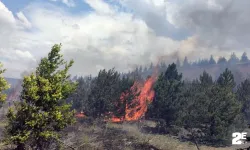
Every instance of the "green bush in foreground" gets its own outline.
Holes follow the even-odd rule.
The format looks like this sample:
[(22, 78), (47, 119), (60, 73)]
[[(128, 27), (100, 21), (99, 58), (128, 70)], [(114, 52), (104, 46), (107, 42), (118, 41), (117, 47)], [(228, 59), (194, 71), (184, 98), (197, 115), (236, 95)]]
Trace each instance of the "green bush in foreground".
[(17, 145), (17, 149), (24, 149), (27, 145), (34, 149), (40, 150), (47, 149), (53, 144), (60, 145), (59, 142), (60, 134), (58, 133), (68, 125), (74, 123), (74, 111), (70, 109), (72, 104), (66, 104), (65, 99), (76, 89), (76, 83), (71, 82), (69, 79), (68, 69), (72, 66), (73, 62), (72, 59), (69, 63), (63, 60), (63, 55), (59, 54), (61, 47), (62, 46), (57, 44), (53, 46), (51, 51), (48, 55), (48, 57), (43, 58), (37, 68), (35, 75), (34, 73), (29, 76), (26, 76), (23, 81), (23, 87), (20, 98), (22, 102), (16, 103), (14, 108), (10, 108), (7, 117), (8, 123), (5, 130), (5, 142), (8, 144), (13, 144)]
[(3, 103), (5, 102), (6, 98), (6, 94), (3, 93), (3, 91), (9, 89), (10, 86), (2, 75), (5, 71), (6, 70), (1, 68), (4, 66), (0, 63), (0, 108), (1, 108)]

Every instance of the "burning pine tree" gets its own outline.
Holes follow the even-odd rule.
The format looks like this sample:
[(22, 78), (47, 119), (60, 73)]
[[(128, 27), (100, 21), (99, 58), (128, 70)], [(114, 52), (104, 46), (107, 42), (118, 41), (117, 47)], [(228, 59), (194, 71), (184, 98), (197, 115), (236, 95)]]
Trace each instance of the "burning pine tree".
[[(156, 70), (151, 78), (150, 76), (143, 84), (142, 84), (138, 82), (135, 82), (133, 86), (127, 91), (122, 93), (120, 98), (120, 102), (125, 104), (125, 115), (121, 117), (113, 116), (111, 119), (112, 122), (132, 121), (134, 121), (138, 120), (142, 117), (143, 117), (147, 110), (147, 107), (153, 100), (155, 93), (153, 89), (153, 86), (156, 80), (157, 75)], [(132, 103), (127, 103), (127, 100), (131, 94), (135, 97), (134, 98), (131, 102)]]

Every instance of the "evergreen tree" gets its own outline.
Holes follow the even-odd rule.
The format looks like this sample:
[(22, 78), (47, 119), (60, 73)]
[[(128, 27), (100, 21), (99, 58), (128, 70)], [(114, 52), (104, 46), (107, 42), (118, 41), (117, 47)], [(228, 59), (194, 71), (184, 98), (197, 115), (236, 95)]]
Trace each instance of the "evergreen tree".
[(72, 103), (72, 108), (77, 110), (78, 111), (82, 111), (83, 107), (83, 103), (87, 101), (83, 98), (85, 98), (86, 91), (85, 86), (86, 85), (83, 77), (80, 77), (77, 79), (78, 85), (76, 90), (72, 95), (71, 94), (67, 100), (68, 103)]
[[(234, 76), (234, 80), (236, 84), (237, 85), (241, 83), (243, 80), (244, 82), (244, 75), (239, 69), (235, 68), (231, 69)], [(235, 86), (234, 90), (238, 89), (236, 87)]]
[(88, 107), (92, 109), (85, 113), (87, 113), (87, 115), (95, 117), (101, 117), (107, 113), (109, 112), (113, 112), (115, 105), (116, 101), (120, 99), (120, 94), (119, 85), (120, 75), (116, 70), (115, 72), (114, 68), (107, 71), (104, 69), (99, 71), (98, 76), (92, 80), (92, 85), (90, 94), (88, 98)]
[[(119, 99), (116, 101), (115, 108), (113, 112), (115, 116), (119, 118), (124, 119), (126, 114), (126, 109), (129, 105), (130, 110), (133, 107), (135, 107), (139, 104), (137, 103), (132, 103), (134, 99), (138, 96), (139, 96), (140, 92), (134, 85), (134, 80), (133, 80), (128, 77), (126, 77), (124, 76), (120, 81), (120, 87), (119, 85), (120, 92), (119, 90), (120, 95)], [(129, 114), (132, 115), (134, 114)], [(133, 89), (132, 87), (133, 85)]]
[(209, 61), (207, 59), (204, 59), (200, 60), (198, 65), (202, 67), (205, 66), (209, 65)]
[(165, 120), (165, 121), (167, 125), (174, 124), (176, 118), (177, 120), (176, 115), (178, 111), (179, 93), (181, 92), (180, 90), (183, 84), (184, 83), (180, 80), (182, 79), (182, 74), (179, 74), (176, 68), (176, 66), (173, 62), (173, 64), (169, 65), (165, 73), (162, 73), (159, 77), (155, 85), (155, 98), (153, 102), (150, 105), (148, 112), (148, 116), (154, 118), (161, 119)]
[(185, 57), (183, 63), (183, 67), (189, 67), (190, 65), (188, 61), (187, 57)]
[(220, 57), (218, 60), (217, 64), (226, 64), (227, 63), (227, 59), (224, 57)]
[[(235, 85), (233, 74), (227, 68), (218, 78), (216, 86), (213, 87), (211, 91), (211, 102), (209, 108), (210, 124), (209, 129), (207, 134), (208, 136), (207, 138), (212, 142), (218, 142), (220, 143), (231, 142), (231, 133), (234, 132), (234, 128), (238, 123), (238, 122), (243, 120), (238, 120), (238, 119), (240, 115), (241, 105), (237, 99), (235, 94), (232, 89), (236, 86)], [(240, 130), (239, 126), (237, 130)]]
[(34, 73), (29, 76), (24, 77), (23, 82), (23, 88), (21, 94), (21, 102), (15, 105), (15, 108), (10, 108), (8, 114), (7, 113), (8, 123), (6, 129), (5, 141), (12, 144), (16, 144), (18, 149), (25, 149), (25, 147), (28, 143), (33, 149), (41, 150), (50, 149), (49, 146), (55, 142), (59, 145), (58, 142), (60, 135), (59, 131), (63, 129), (68, 125), (74, 123), (74, 111), (71, 111), (71, 105), (65, 102), (66, 98), (75, 90), (76, 84), (71, 82), (68, 72), (73, 63), (73, 60), (68, 63), (64, 61), (61, 54), (59, 54), (61, 47), (62, 46), (57, 44), (53, 46), (51, 51), (48, 55), (48, 57), (43, 58), (37, 68), (35, 75)]
[[(89, 107), (88, 102), (89, 102), (88, 98), (89, 98), (91, 93), (91, 89), (93, 85), (94, 82), (92, 81), (94, 80), (92, 76), (90, 75), (84, 78), (84, 82), (81, 82), (85, 84), (80, 86), (78, 87), (82, 87), (81, 86), (84, 88), (84, 93), (81, 93), (81, 95), (85, 96), (81, 98), (82, 100), (81, 105), (82, 103), (82, 109), (85, 113), (87, 112), (91, 112), (89, 111), (93, 108)], [(80, 83), (78, 84), (80, 85)]]
[(249, 124), (250, 122), (250, 81), (249, 79), (245, 79), (238, 87), (237, 92), (237, 97), (240, 102), (241, 102), (243, 107), (242, 108), (242, 112), (247, 120)]
[(234, 132), (234, 128), (237, 127), (237, 130), (240, 130), (243, 124), (243, 121), (240, 114), (241, 105), (240, 104), (232, 90), (234, 86), (234, 80), (231, 72), (226, 69), (220, 76), (217, 83), (214, 83), (211, 76), (205, 72), (200, 76), (200, 81), (194, 80), (191, 85), (185, 85), (185, 89), (182, 95), (182, 110), (179, 116), (179, 124), (181, 124), (190, 132), (192, 137), (201, 142), (206, 142), (212, 144), (227, 144), (227, 142), (231, 142), (231, 133)]
[(212, 54), (210, 57), (209, 64), (211, 65), (216, 64), (216, 61), (214, 59)]
[(232, 53), (229, 60), (228, 59), (228, 63), (232, 65), (233, 64), (237, 64), (239, 62), (239, 58), (234, 54), (236, 53)]
[(189, 83), (190, 82), (185, 82), (184, 86), (182, 89), (181, 99), (180, 106), (181, 106), (178, 114), (178, 125), (185, 128), (189, 133), (188, 135), (190, 139), (192, 139), (196, 144), (202, 141), (205, 142), (206, 138), (205, 138), (204, 134), (207, 135), (207, 129), (209, 126), (209, 112), (208, 110), (210, 102), (209, 92), (213, 84), (209, 85), (207, 81), (209, 81), (210, 83), (211, 76), (204, 72), (203, 75), (200, 76), (200, 80), (194, 80), (193, 82)]
[(213, 80), (211, 76), (212, 75), (209, 75), (205, 70), (202, 75), (200, 77), (200, 83), (203, 85), (212, 85), (213, 84)]
[(249, 60), (247, 56), (247, 54), (248, 53), (244, 52), (241, 57), (241, 58), (240, 62), (245, 63), (247, 63)]
[(136, 98), (134, 97), (138, 96), (139, 91), (135, 88), (130, 88), (133, 86), (135, 79), (134, 81), (134, 76), (128, 75), (124, 75), (121, 77), (119, 73), (113, 69), (111, 69), (107, 71), (105, 69), (100, 71), (97, 77), (92, 80), (91, 85), (89, 92), (84, 95), (87, 95), (86, 102), (84, 100), (83, 105), (83, 110), (87, 116), (96, 118), (105, 117), (110, 117), (115, 116), (124, 120), (126, 112), (126, 107), (129, 106), (134, 107), (129, 104)]
[(4, 92), (4, 91), (9, 89), (10, 87), (10, 86), (7, 82), (5, 78), (4, 79), (3, 74), (6, 70), (7, 69), (2, 69), (3, 66), (0, 62), (0, 108), (1, 108), (7, 97), (6, 96), (6, 92)]
[(234, 77), (231, 71), (227, 68), (226, 68), (224, 72), (220, 75), (217, 81), (217, 82), (220, 86), (229, 88), (230, 89), (231, 87), (231, 91), (235, 86), (236, 84), (234, 80)]

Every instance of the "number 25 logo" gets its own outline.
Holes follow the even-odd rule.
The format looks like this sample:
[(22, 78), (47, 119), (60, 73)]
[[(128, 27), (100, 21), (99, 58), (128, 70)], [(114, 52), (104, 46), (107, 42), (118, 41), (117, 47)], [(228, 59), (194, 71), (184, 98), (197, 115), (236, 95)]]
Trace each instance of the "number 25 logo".
[(232, 140), (232, 144), (235, 145), (239, 145), (244, 143), (240, 140), (245, 140), (246, 138), (247, 133), (245, 132), (242, 133), (236, 132), (232, 134), (233, 139)]

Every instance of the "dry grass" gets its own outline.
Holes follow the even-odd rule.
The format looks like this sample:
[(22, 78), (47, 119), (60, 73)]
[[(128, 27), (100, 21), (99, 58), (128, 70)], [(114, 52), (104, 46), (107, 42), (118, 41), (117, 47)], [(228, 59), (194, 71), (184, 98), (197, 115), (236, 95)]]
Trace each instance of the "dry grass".
[[(88, 149), (105, 150), (103, 149), (112, 150), (135, 150), (139, 149), (146, 150), (158, 150), (156, 149), (163, 150), (197, 150), (196, 146), (190, 142), (181, 142), (177, 139), (168, 135), (164, 135), (144, 133), (140, 132), (141, 126), (135, 123), (122, 123), (124, 124), (107, 123), (103, 128), (97, 125), (85, 126), (83, 125), (79, 126), (78, 137), (77, 136), (78, 141), (78, 145), (82, 145), (80, 149)], [(233, 147), (217, 148), (205, 146), (200, 146), (200, 150), (236, 150)], [(155, 122), (150, 122), (146, 122), (147, 126), (151, 126), (151, 127), (155, 126)], [(72, 144), (75, 145), (77, 144)]]
[[(197, 150), (196, 146), (192, 143), (186, 142), (181, 142), (177, 139), (174, 139), (174, 138), (167, 135), (149, 134), (141, 133), (139, 128), (135, 125), (125, 124), (111, 124), (108, 126), (112, 126), (113, 128), (117, 128), (122, 130), (127, 131), (127, 135), (131, 136), (136, 137), (138, 143), (148, 143), (148, 144), (158, 148), (158, 149), (165, 150)], [(201, 146), (200, 149), (203, 150), (228, 150), (232, 149), (233, 150), (233, 148), (225, 147), (227, 148), (216, 148), (204, 146)], [(153, 124), (152, 122), (148, 122), (148, 123)]]
[[(168, 135), (164, 135), (144, 133), (140, 132), (141, 124), (131, 123), (125, 123), (121, 124), (109, 123), (105, 124), (95, 123), (91, 125), (83, 124), (78, 124), (69, 128), (64, 132), (68, 134), (62, 141), (65, 145), (65, 150), (68, 150), (75, 147), (75, 150), (197, 150), (196, 146), (192, 143), (188, 142), (181, 142), (177, 139)], [(205, 146), (200, 146), (200, 150), (235, 150), (235, 147), (220, 148), (216, 148)], [(154, 127), (156, 123), (148, 121), (144, 123), (148, 126)], [(1, 144), (0, 149), (2, 149)]]

